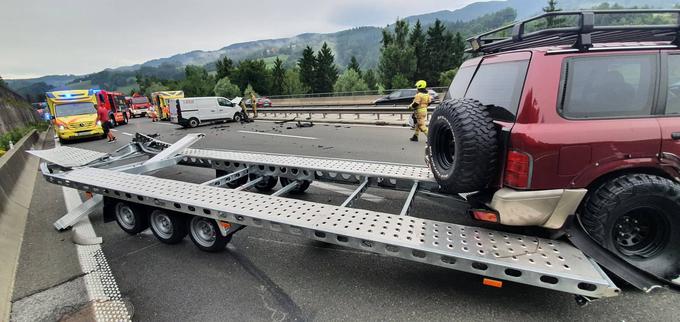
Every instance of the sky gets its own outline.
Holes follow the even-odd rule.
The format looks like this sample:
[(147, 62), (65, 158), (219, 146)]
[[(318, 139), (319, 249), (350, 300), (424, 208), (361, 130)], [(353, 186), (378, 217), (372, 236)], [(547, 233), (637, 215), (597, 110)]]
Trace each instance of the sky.
[(255, 40), (288, 37), (307, 32), (333, 32), (359, 26), (383, 26), (393, 22), (396, 18), (442, 10), (455, 10), (477, 0), (257, 0), (253, 1), (185, 0), (0, 0), (0, 76), (6, 79), (27, 78), (57, 74), (87, 74), (108, 68), (137, 64), (153, 59), (196, 50), (215, 50), (233, 43)]

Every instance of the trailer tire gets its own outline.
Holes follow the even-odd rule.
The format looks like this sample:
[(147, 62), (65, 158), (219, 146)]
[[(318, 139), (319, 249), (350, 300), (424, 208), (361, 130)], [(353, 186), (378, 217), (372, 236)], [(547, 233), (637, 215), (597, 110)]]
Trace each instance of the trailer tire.
[(612, 179), (590, 193), (582, 206), (579, 217), (584, 228), (595, 241), (636, 267), (656, 276), (670, 281), (677, 279), (680, 274), (680, 249), (674, 246), (680, 245), (680, 184), (659, 176), (644, 174), (631, 174)]
[(189, 227), (188, 228), (190, 237), (195, 246), (201, 250), (207, 252), (218, 252), (223, 251), (226, 246), (231, 240), (231, 235), (226, 237), (222, 236), (216, 221), (209, 218), (195, 216), (188, 222)]
[[(275, 176), (264, 176), (262, 180), (255, 185), (255, 187), (258, 191), (263, 192), (268, 192), (272, 190), (277, 184), (279, 179)], [(259, 177), (259, 176), (252, 174), (251, 174), (249, 179), (253, 180)]]
[[(312, 181), (308, 180), (301, 180), (303, 181), (298, 181), (298, 185), (289, 192), (292, 194), (303, 194), (309, 187)], [(284, 187), (288, 185), (292, 182), (292, 180), (284, 177), (280, 177), (280, 182), (282, 187)]]
[(443, 102), (432, 114), (428, 136), (428, 145), (426, 149), (426, 158), (435, 178), (443, 191), (451, 193), (460, 193), (477, 191), (485, 187), (497, 172), (498, 152), (497, 130), (485, 106), (478, 101), (470, 99), (454, 99)]
[(167, 244), (176, 244), (182, 241), (187, 234), (188, 234), (186, 222), (185, 218), (179, 214), (159, 209), (154, 209), (149, 216), (150, 228), (155, 237), (161, 242)]
[(188, 122), (188, 126), (191, 128), (195, 128), (200, 124), (199, 120), (195, 118), (191, 118)]
[(114, 204), (114, 214), (117, 223), (122, 230), (131, 235), (136, 235), (149, 227), (148, 216), (144, 207), (139, 205), (122, 201), (119, 201)]

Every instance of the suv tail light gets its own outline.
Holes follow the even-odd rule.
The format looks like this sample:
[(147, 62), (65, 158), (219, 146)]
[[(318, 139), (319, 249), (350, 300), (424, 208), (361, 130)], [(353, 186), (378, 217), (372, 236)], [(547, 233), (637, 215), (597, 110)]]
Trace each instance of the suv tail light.
[(530, 183), (532, 171), (532, 157), (528, 154), (523, 152), (510, 150), (508, 153), (506, 163), (504, 178), (504, 185), (519, 189), (527, 189), (530, 187)]

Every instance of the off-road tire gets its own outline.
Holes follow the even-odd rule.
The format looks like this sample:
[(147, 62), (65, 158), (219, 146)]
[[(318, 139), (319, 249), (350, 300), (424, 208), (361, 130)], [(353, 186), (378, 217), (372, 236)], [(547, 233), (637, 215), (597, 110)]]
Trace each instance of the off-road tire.
[[(309, 187), (312, 181), (308, 180), (301, 180), (303, 181), (299, 181), (297, 186), (290, 191), (291, 194), (303, 194)], [(280, 177), (280, 181), (281, 185), (282, 188), (286, 186), (292, 182), (292, 180), (284, 177)]]
[[(680, 251), (677, 247), (680, 243), (680, 184), (659, 176), (644, 174), (632, 174), (614, 178), (591, 192), (583, 203), (579, 213), (580, 220), (584, 228), (593, 240), (635, 266), (658, 277), (670, 280), (678, 278), (680, 263)], [(627, 234), (631, 227), (641, 229), (642, 234)], [(628, 240), (634, 242), (637, 237), (639, 245), (629, 244)], [(626, 219), (636, 221), (628, 226)], [(650, 243), (645, 248), (645, 242)]]
[(485, 106), (478, 101), (470, 99), (454, 99), (443, 102), (432, 114), (429, 126), (428, 143), (426, 150), (426, 158), (435, 178), (443, 191), (451, 193), (460, 193), (477, 191), (485, 187), (497, 173), (498, 159), (498, 132)]

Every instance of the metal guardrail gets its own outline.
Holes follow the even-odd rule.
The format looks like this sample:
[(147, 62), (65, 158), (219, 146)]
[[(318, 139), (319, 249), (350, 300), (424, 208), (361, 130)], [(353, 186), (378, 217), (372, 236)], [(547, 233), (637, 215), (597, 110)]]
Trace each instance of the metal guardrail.
[[(258, 114), (268, 117), (271, 113), (275, 117), (282, 115), (285, 117), (292, 115), (298, 116), (307, 114), (310, 118), (314, 115), (322, 114), (324, 119), (328, 114), (337, 114), (338, 118), (342, 119), (342, 115), (356, 115), (359, 119), (359, 115), (374, 114), (379, 121), (381, 115), (399, 115), (402, 120), (404, 115), (410, 115), (414, 111), (405, 106), (382, 106), (366, 105), (344, 106), (336, 106), (292, 107), (276, 107), (258, 108)], [(432, 105), (428, 108), (428, 112), (432, 112), (439, 105)]]
[[(384, 89), (382, 90), (356, 91), (352, 92), (338, 92), (316, 93), (297, 94), (289, 95), (271, 95), (266, 97), (273, 99), (284, 99), (307, 98), (334, 97), (349, 97), (354, 96), (377, 95), (388, 95), (393, 92), (399, 90), (404, 90), (402, 89)], [(440, 94), (444, 94), (449, 88), (447, 85), (442, 87), (434, 87), (428, 88), (435, 91)]]

